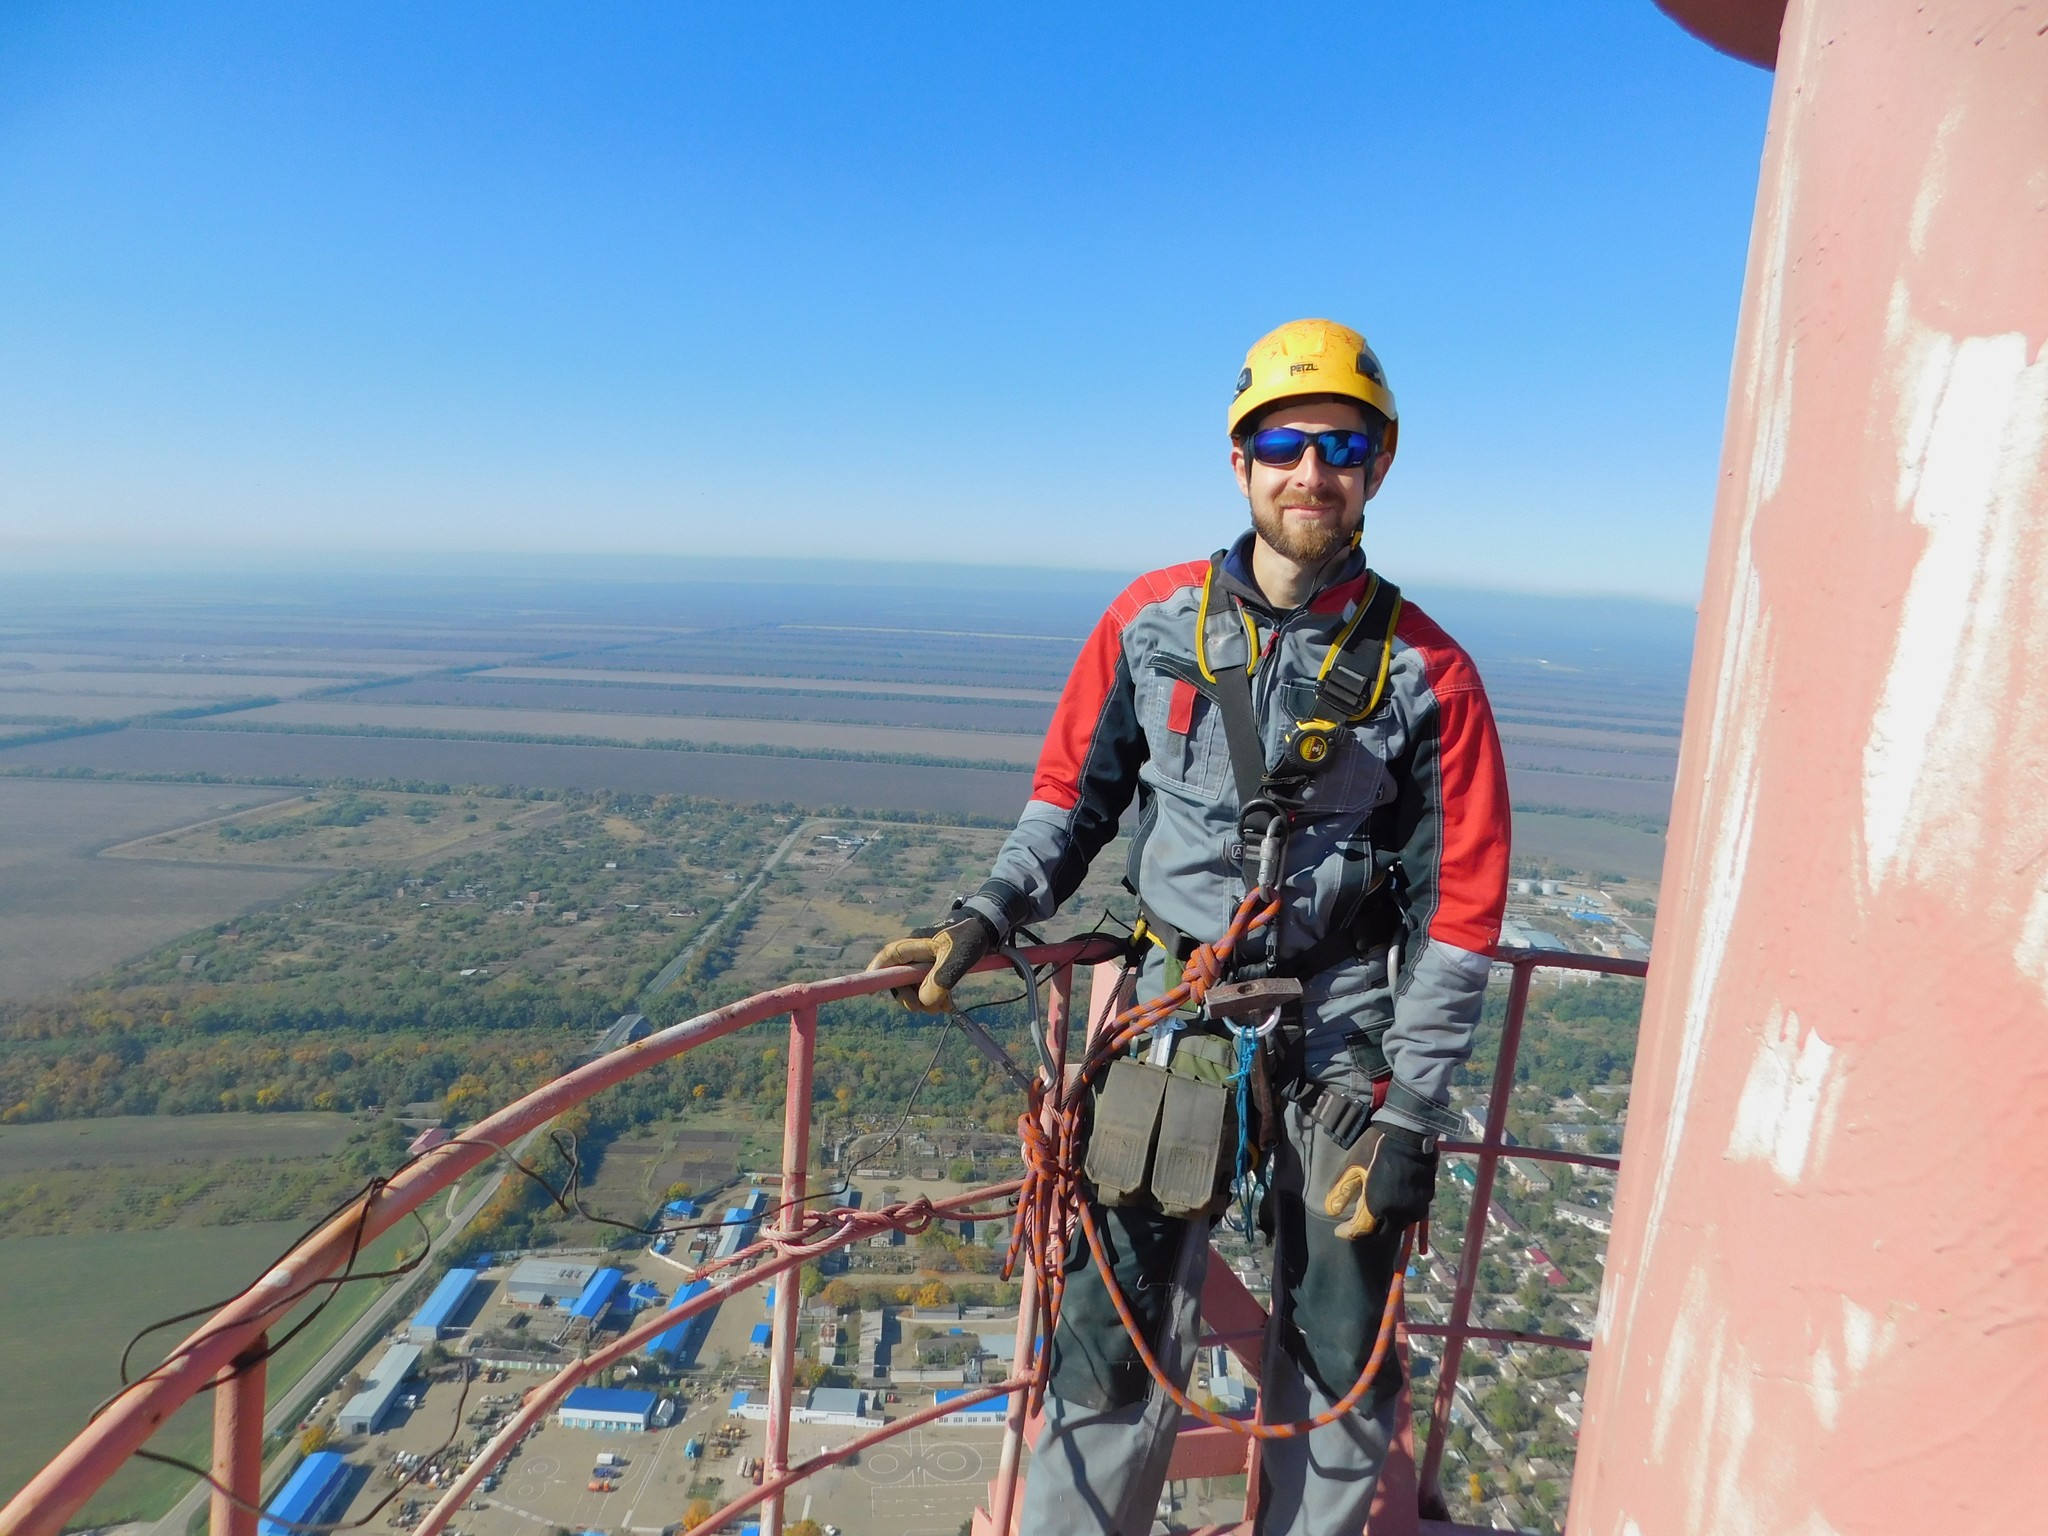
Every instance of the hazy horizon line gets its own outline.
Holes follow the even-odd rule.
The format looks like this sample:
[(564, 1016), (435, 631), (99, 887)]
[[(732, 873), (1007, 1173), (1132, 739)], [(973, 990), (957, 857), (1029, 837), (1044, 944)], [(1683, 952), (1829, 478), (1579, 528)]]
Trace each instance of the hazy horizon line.
[[(672, 552), (503, 551), (395, 549), (208, 550), (185, 552), (154, 548), (114, 552), (44, 547), (32, 551), (0, 550), (0, 583), (29, 577), (148, 581), (289, 576), (332, 579), (449, 577), (483, 579), (645, 582), (707, 577), (748, 582), (799, 579), (857, 579), (863, 586), (929, 579), (930, 573), (972, 571), (983, 579), (1000, 572), (1002, 587), (1063, 587), (1128, 580), (1143, 572), (1138, 566), (1055, 565), (1028, 561), (912, 560), (848, 556), (694, 555)], [(1696, 611), (1699, 598), (1625, 588), (1514, 586), (1413, 575), (1405, 578), (1421, 589), (1526, 598), (1612, 602)]]

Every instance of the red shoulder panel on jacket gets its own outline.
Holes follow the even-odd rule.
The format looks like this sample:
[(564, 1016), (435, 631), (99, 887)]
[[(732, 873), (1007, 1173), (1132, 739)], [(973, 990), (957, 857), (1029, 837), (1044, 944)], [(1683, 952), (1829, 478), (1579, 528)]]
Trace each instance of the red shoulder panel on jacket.
[(1405, 604), (1396, 628), (1397, 641), (1422, 654), (1425, 680), (1437, 706), (1437, 769), (1441, 822), (1437, 907), (1429, 925), (1431, 937), (1467, 950), (1486, 953), (1498, 943), (1511, 850), (1512, 812), (1504, 760), (1483, 682), (1469, 655), (1418, 607)]
[(1032, 798), (1071, 810), (1080, 800), (1082, 775), (1091, 744), (1115, 687), (1124, 629), (1144, 607), (1201, 584), (1209, 565), (1202, 559), (1147, 573), (1130, 584), (1112, 603), (1083, 646), (1060, 697), (1033, 777)]

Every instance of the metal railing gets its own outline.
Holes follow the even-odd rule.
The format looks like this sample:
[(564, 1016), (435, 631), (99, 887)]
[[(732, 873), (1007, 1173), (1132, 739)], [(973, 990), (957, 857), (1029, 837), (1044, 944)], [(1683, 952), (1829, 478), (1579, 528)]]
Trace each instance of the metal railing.
[[(805, 1214), (818, 1009), (825, 1004), (884, 991), (914, 978), (913, 967), (779, 987), (675, 1025), (568, 1072), (408, 1163), (301, 1243), (110, 1403), (0, 1511), (0, 1528), (14, 1536), (54, 1536), (175, 1411), (203, 1391), (214, 1390), (211, 1536), (255, 1536), (261, 1495), (266, 1335), (291, 1309), (345, 1272), (351, 1256), (443, 1192), (564, 1112), (647, 1069), (753, 1025), (785, 1014), (790, 1021), (780, 1209), (787, 1218), (729, 1261), (731, 1277), (682, 1305), (650, 1316), (525, 1394), (518, 1410), (443, 1493), (414, 1536), (437, 1536), (501, 1458), (578, 1384), (679, 1323), (816, 1258), (887, 1230), (917, 1230), (934, 1219), (1007, 1201), (1015, 1184), (873, 1211), (844, 1208)], [(1015, 1529), (1028, 1384), (1039, 1332), (1033, 1286), (1022, 1286), (1016, 1330), (1016, 1376), (914, 1413), (792, 1466), (790, 1441), (801, 1286), (776, 1287), (772, 1325), (765, 1467), (760, 1485), (712, 1515), (706, 1531), (758, 1505), (764, 1536), (779, 1536), (784, 1491), (804, 1478), (949, 1412), (1008, 1395), (997, 1477), (975, 1526), (1006, 1535)], [(1503, 1154), (1614, 1168), (1615, 1159), (1507, 1145), (1501, 1141), (1532, 970), (1553, 967), (1641, 976), (1642, 963), (1558, 952), (1501, 951), (1514, 972), (1484, 1141), (1445, 1144), (1446, 1151), (1475, 1153), (1479, 1167), (1450, 1321), (1408, 1329), (1447, 1340), (1420, 1489), (1433, 1490), (1465, 1339), (1504, 1338), (1587, 1350), (1583, 1341), (1474, 1328), (1468, 1319), (1495, 1167)], [(1074, 965), (1102, 960), (1114, 946), (1093, 939), (1030, 947), (1021, 953), (1036, 968), (1051, 968), (1044, 1038), (1055, 1074), (1065, 1075)], [(1204, 1303), (1213, 1335), (1257, 1369), (1263, 1313), (1225, 1264), (1213, 1264)], [(1248, 1441), (1203, 1425), (1183, 1431), (1174, 1458), (1175, 1475), (1188, 1477), (1256, 1469)], [(1391, 1455), (1385, 1485), (1415, 1490), (1411, 1437)], [(1416, 1530), (1413, 1496), (1387, 1522), (1398, 1532)]]
[(1549, 1346), (1591, 1352), (1592, 1342), (1568, 1337), (1471, 1326), (1470, 1318), (1497, 1169), (1502, 1156), (1618, 1170), (1617, 1157), (1531, 1147), (1505, 1142), (1504, 1138), (1533, 972), (1540, 967), (1640, 978), (1647, 974), (1647, 962), (1559, 951), (1506, 948), (1494, 951), (1496, 960), (1513, 968), (1488, 1103), (1484, 1135), (1480, 1142), (1445, 1141), (1439, 1144), (1442, 1153), (1474, 1155), (1477, 1164), (1449, 1318), (1442, 1324), (1406, 1323), (1408, 1334), (1441, 1337), (1445, 1342), (1438, 1370), (1428, 1439), (1417, 1478), (1425, 1498), (1441, 1506), (1440, 1475), (1465, 1343), (1470, 1339)]

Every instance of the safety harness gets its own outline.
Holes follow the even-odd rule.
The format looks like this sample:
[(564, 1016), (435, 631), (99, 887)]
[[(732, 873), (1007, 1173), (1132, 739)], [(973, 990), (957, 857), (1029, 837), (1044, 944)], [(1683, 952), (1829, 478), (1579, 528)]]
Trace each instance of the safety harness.
[[(1249, 1236), (1254, 1186), (1262, 1182), (1275, 1128), (1276, 1096), (1294, 1103), (1325, 1134), (1348, 1151), (1389, 1093), (1392, 1075), (1381, 1045), (1384, 1023), (1354, 1031), (1346, 1043), (1373, 1086), (1369, 1102), (1316, 1081), (1307, 1073), (1300, 981), (1391, 942), (1399, 927), (1399, 875), (1387, 868), (1367, 887), (1361, 908), (1308, 950), (1277, 963), (1280, 901), (1264, 933), (1248, 935), (1229, 966), (1234, 983), (1209, 993), (1204, 1015), (1232, 1038), (1221, 1074), (1200, 1059), (1223, 1041), (1178, 1035), (1177, 1022), (1163, 1019), (1154, 1032), (1149, 1061), (1121, 1063), (1108, 1074), (1098, 1100), (1086, 1171), (1106, 1204), (1145, 1200), (1171, 1215), (1216, 1214), (1236, 1189)], [(1245, 666), (1211, 667), (1206, 632), (1223, 553), (1217, 553), (1206, 574), (1196, 621), (1196, 685), (1215, 703), (1223, 727), (1240, 808), (1238, 834), (1244, 881), (1249, 891), (1278, 891), (1288, 833), (1310, 784), (1339, 758), (1339, 732), (1376, 712), (1385, 696), (1401, 602), (1398, 588), (1374, 574), (1322, 659), (1309, 717), (1289, 724), (1276, 765), (1269, 767), (1250, 682), (1264, 656), (1255, 627), (1240, 605), (1249, 651)], [(1201, 947), (1141, 902), (1139, 933), (1166, 951), (1168, 988), (1179, 985), (1181, 965)], [(1237, 1004), (1217, 1006), (1240, 989), (1248, 995)], [(1253, 1157), (1254, 1122), (1261, 1156)]]

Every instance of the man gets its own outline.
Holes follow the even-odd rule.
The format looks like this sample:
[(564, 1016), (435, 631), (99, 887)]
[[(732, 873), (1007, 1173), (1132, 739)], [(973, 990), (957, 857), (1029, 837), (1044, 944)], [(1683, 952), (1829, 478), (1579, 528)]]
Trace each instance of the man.
[[(1368, 1364), (1403, 1232), (1427, 1216), (1439, 1135), (1454, 1131), (1449, 1081), (1469, 1052), (1505, 898), (1510, 828), (1504, 769), (1488, 702), (1471, 660), (1445, 633), (1368, 569), (1358, 546), (1365, 508), (1393, 464), (1398, 432), (1394, 396), (1362, 335), (1325, 320), (1282, 325), (1250, 349), (1228, 417), (1232, 464), (1253, 528), (1218, 556), (1144, 575), (1119, 596), (1086, 643), (1059, 702), (1025, 810), (984, 884), (946, 924), (884, 947), (874, 964), (929, 963), (912, 1006), (949, 1009), (951, 986), (1020, 924), (1046, 920), (1074, 890), (1136, 796), (1128, 871), (1150, 943), (1139, 992), (1153, 997), (1173, 985), (1194, 946), (1220, 938), (1245, 893), (1276, 871), (1282, 919), (1235, 957), (1237, 975), (1298, 977), (1303, 994), (1270, 1043), (1275, 1102), (1262, 1224), (1274, 1238), (1278, 1348), (1266, 1352), (1263, 1416), (1268, 1423), (1304, 1420), (1341, 1402)], [(1167, 1469), (1179, 1410), (1148, 1376), (1083, 1245), (1068, 1281), (1021, 1526), (1028, 1533), (1148, 1533)], [(1391, 1357), (1355, 1410), (1310, 1433), (1265, 1445), (1259, 1528), (1292, 1536), (1362, 1531), (1388, 1441), (1401, 1373)], [(1117, 1280), (1163, 1369), (1184, 1387), (1192, 1366), (1212, 1209), (1169, 1215), (1160, 1200), (1123, 1191), (1094, 1207)], [(1191, 1057), (1201, 1025), (1176, 1038)]]

